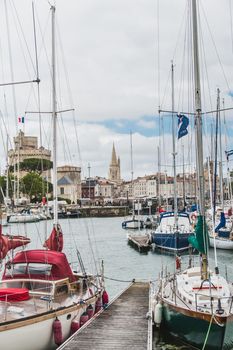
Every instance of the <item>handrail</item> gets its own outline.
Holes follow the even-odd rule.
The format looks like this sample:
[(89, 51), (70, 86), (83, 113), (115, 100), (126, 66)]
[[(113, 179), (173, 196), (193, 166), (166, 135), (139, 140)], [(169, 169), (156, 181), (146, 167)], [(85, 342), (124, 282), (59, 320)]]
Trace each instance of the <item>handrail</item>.
[(148, 328), (147, 345), (147, 350), (152, 350), (153, 342), (153, 322), (152, 305), (152, 297), (153, 295), (152, 282), (150, 282), (149, 287), (149, 308), (147, 316), (148, 318)]

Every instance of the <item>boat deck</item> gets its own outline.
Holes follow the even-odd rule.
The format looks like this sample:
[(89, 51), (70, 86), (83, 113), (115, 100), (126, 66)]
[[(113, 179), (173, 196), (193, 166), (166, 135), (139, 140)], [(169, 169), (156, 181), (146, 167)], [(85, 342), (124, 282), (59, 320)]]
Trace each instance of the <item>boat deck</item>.
[(121, 350), (125, 349), (130, 350), (143, 350), (150, 349), (150, 342), (152, 331), (150, 328), (150, 319), (149, 322), (146, 316), (149, 309), (149, 283), (138, 282), (134, 282), (114, 300), (109, 305), (106, 310), (100, 313), (99, 316), (93, 319), (78, 331), (61, 346), (58, 348), (65, 350), (83, 349), (100, 350), (106, 349), (107, 350)]
[(151, 249), (150, 238), (148, 234), (144, 235), (128, 235), (128, 244), (134, 247), (135, 248), (140, 252), (147, 252)]

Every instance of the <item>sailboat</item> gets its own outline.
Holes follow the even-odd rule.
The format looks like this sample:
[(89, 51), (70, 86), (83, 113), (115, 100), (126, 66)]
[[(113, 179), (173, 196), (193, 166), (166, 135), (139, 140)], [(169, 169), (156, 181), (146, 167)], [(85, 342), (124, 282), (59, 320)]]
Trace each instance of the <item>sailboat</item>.
[(174, 66), (172, 62), (171, 69), (171, 74), (172, 96), (172, 128), (173, 150), (172, 154), (173, 158), (173, 167), (174, 187), (173, 185), (174, 193), (174, 212), (165, 212), (160, 214), (159, 224), (155, 231), (150, 232), (150, 240), (153, 245), (157, 248), (161, 249), (165, 251), (179, 253), (189, 250), (190, 245), (188, 240), (189, 236), (193, 233), (193, 227), (191, 224), (189, 214), (182, 212), (178, 212), (177, 200), (176, 165), (175, 133), (174, 108)]
[(163, 325), (169, 333), (181, 339), (186, 343), (198, 349), (214, 350), (229, 349), (233, 349), (233, 324), (232, 303), (233, 299), (232, 288), (232, 284), (220, 274), (216, 258), (215, 261), (215, 269), (213, 270), (209, 267), (208, 252), (208, 234), (206, 226), (206, 221), (204, 197), (203, 143), (202, 136), (202, 122), (201, 103), (200, 74), (198, 44), (197, 9), (196, 0), (192, 0), (192, 11), (193, 61), (195, 88), (195, 122), (197, 161), (198, 194), (199, 198), (198, 215), (198, 219), (194, 236), (190, 238), (190, 242), (200, 253), (197, 265), (190, 258), (186, 269), (180, 263), (176, 265), (177, 271), (169, 274), (168, 271), (162, 271), (160, 281), (154, 294), (154, 322)]
[[(107, 304), (108, 298), (101, 275), (92, 275), (86, 272), (79, 252), (77, 252), (81, 272), (73, 271), (63, 250), (63, 235), (61, 227), (58, 222), (57, 205), (56, 143), (56, 121), (57, 117), (56, 102), (55, 67), (55, 7), (51, 5), (52, 25), (52, 67), (53, 89), (53, 158), (54, 204), (54, 220), (51, 234), (41, 249), (25, 250), (16, 253), (10, 260), (6, 260), (5, 266), (0, 284), (0, 342), (5, 350), (37, 350), (54, 349), (85, 323), (102, 307), (102, 301)], [(1, 251), (3, 246), (0, 242)]]
[[(125, 229), (143, 229), (144, 227), (144, 222), (140, 217), (140, 205), (141, 205), (138, 200), (137, 204), (135, 200), (133, 200), (132, 205), (132, 216), (129, 217), (125, 219), (122, 223), (122, 228)], [(133, 156), (132, 137), (132, 132), (130, 132), (130, 144), (131, 168), (131, 186), (132, 196), (134, 196), (134, 192), (133, 173)], [(137, 206), (137, 217), (135, 214), (135, 206)]]
[[(215, 148), (215, 156), (213, 190), (213, 195), (212, 190), (211, 178), (209, 174), (210, 184), (210, 198), (212, 209), (209, 214), (210, 219), (207, 223), (210, 230), (209, 236), (210, 240), (210, 246), (220, 249), (233, 250), (233, 234), (232, 230), (233, 228), (231, 220), (228, 217), (226, 218), (224, 210), (224, 201), (223, 178), (223, 174), (222, 169), (223, 165), (222, 158), (222, 143), (220, 111), (220, 91), (221, 90), (217, 89), (217, 106), (216, 125)], [(219, 168), (220, 194), (221, 204), (218, 209), (216, 205), (217, 180), (218, 148), (218, 134), (219, 132), (220, 157)], [(209, 165), (209, 172), (210, 174), (210, 167)]]

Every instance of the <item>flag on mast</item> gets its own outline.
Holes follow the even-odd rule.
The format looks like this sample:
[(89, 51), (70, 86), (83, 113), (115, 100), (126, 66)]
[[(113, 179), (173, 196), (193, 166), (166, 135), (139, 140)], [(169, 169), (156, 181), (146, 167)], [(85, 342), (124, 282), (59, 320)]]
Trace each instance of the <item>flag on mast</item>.
[(24, 115), (23, 117), (18, 117), (18, 121), (19, 123), (23, 123), (24, 125), (25, 119)]
[(177, 114), (178, 120), (178, 139), (179, 139), (184, 136), (188, 134), (188, 132), (187, 128), (189, 124), (189, 120), (187, 116), (181, 114)]
[(228, 150), (230, 151), (225, 151), (227, 162), (229, 160), (229, 156), (233, 155), (233, 150)]

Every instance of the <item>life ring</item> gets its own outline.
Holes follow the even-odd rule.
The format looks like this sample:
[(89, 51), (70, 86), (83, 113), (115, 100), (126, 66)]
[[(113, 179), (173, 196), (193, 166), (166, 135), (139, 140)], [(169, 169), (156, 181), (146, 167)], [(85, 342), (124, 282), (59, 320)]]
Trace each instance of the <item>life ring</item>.
[(191, 220), (191, 221), (195, 222), (197, 217), (195, 213), (191, 214), (190, 218)]

